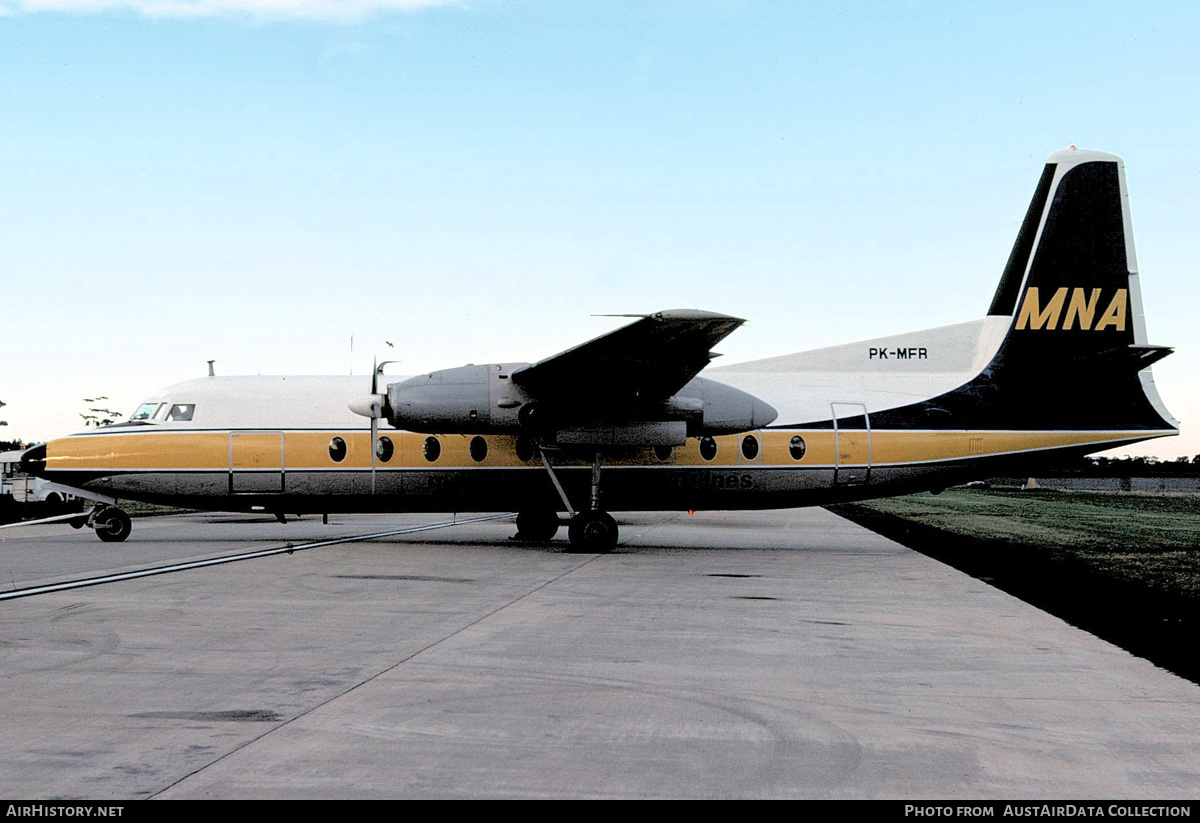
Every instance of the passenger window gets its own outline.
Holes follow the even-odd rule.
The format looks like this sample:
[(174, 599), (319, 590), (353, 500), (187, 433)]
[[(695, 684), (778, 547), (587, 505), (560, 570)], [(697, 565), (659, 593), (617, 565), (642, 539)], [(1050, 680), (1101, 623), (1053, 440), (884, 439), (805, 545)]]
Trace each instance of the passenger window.
[(741, 448), (743, 458), (748, 461), (753, 461), (758, 457), (759, 451), (759, 443), (757, 438), (753, 435), (747, 435), (742, 439)]
[(469, 452), (472, 459), (476, 462), (481, 462), (486, 458), (488, 451), (488, 446), (486, 441), (483, 437), (477, 436), (470, 441), (469, 448)]
[(192, 421), (195, 409), (195, 404), (174, 404), (167, 415), (167, 421)]
[(536, 445), (528, 438), (522, 436), (517, 438), (515, 445), (515, 452), (518, 460), (525, 462), (532, 460), (538, 454)]
[(426, 460), (430, 462), (434, 462), (439, 458), (441, 451), (440, 441), (435, 437), (426, 437), (423, 448), (423, 454)]
[(794, 460), (801, 460), (804, 456), (806, 452), (806, 445), (804, 440), (800, 435), (796, 435), (791, 438), (789, 445), (789, 453)]
[(348, 454), (348, 446), (343, 438), (334, 436), (331, 440), (328, 449), (331, 460), (335, 462), (342, 462)]
[(378, 439), (376, 446), (376, 455), (379, 461), (386, 463), (390, 461), (394, 453), (394, 445), (390, 438), (383, 436)]

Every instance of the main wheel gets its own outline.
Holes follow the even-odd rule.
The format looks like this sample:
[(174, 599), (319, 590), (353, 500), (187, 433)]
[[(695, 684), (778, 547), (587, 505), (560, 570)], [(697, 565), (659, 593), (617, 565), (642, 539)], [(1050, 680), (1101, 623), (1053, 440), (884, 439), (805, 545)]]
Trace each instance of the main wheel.
[(97, 515), (93, 524), (97, 536), (103, 542), (123, 542), (130, 535), (132, 528), (131, 520), (127, 514), (118, 508), (109, 508)]
[(569, 536), (572, 552), (602, 553), (610, 551), (616, 546), (618, 539), (618, 527), (616, 522), (608, 513), (601, 511), (580, 512), (569, 524)]
[(547, 542), (555, 536), (560, 526), (557, 512), (548, 509), (529, 509), (520, 511), (516, 519), (517, 531), (516, 539), (527, 540), (534, 542)]

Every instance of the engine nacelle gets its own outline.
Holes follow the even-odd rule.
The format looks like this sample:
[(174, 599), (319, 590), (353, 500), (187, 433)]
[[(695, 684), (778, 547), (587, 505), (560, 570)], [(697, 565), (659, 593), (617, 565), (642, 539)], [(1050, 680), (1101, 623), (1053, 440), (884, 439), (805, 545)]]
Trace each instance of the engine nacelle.
[(518, 418), (518, 410), (532, 399), (509, 380), (512, 369), (526, 364), (495, 364), (491, 365), (472, 365), (432, 372), (388, 386), (385, 414), (393, 427), (412, 431), (447, 434), (451, 433), (518, 432), (523, 427)]
[(736, 433), (765, 427), (777, 418), (778, 412), (770, 405), (749, 393), (710, 379), (697, 377), (684, 386), (671, 400), (676, 402), (699, 401), (701, 411), (698, 417), (688, 418), (688, 436), (711, 436)]
[[(620, 386), (609, 392), (601, 385), (587, 398), (534, 397), (511, 380), (511, 375), (526, 364), (471, 365), (433, 372), (390, 385), (381, 411), (397, 429), (438, 434), (517, 433), (534, 429), (555, 440), (587, 442), (604, 441), (624, 445), (655, 445), (679, 443), (680, 437), (728, 434), (769, 426), (778, 414), (774, 408), (749, 393), (706, 378), (694, 378), (671, 398), (634, 407), (611, 399), (621, 397)], [(364, 409), (356, 412), (370, 416), (370, 397), (357, 401)]]

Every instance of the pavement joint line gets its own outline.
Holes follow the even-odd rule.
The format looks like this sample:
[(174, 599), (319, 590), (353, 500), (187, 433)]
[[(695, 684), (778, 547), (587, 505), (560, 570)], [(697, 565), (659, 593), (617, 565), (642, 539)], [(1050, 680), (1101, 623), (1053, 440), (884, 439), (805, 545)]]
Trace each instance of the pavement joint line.
[[(470, 621), (444, 636), (433, 641), (340, 692), (329, 697), (232, 748), (228, 751), (147, 796), (148, 800), (179, 785), (196, 775), (314, 712), (348, 695), (473, 627), (607, 555), (603, 553), (594, 555), (554, 576), (525, 592)], [(459, 523), (478, 522), (512, 515), (495, 515), (468, 521), (459, 521)]]
[[(626, 539), (622, 544), (631, 543), (644, 537), (654, 531), (663, 524), (658, 524), (649, 526), (642, 531)], [(679, 513), (665, 521), (665, 524), (674, 524), (682, 517), (682, 513)]]
[(277, 547), (210, 558), (82, 579), (22, 588), (0, 593), (0, 601), (8, 600), (158, 575), (282, 554), (287, 554), (340, 544), (365, 541), (393, 536), (416, 533), (512, 517), (516, 514), (510, 512), (482, 516), (463, 520), (455, 519), (451, 521), (361, 535)]

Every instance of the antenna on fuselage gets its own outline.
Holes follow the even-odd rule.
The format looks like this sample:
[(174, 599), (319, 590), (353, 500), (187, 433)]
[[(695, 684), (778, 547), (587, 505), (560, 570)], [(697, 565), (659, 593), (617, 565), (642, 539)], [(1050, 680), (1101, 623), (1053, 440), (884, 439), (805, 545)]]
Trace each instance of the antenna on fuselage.
[(207, 360), (208, 370), (208, 377), (215, 377), (214, 363), (217, 361), (213, 360)]

